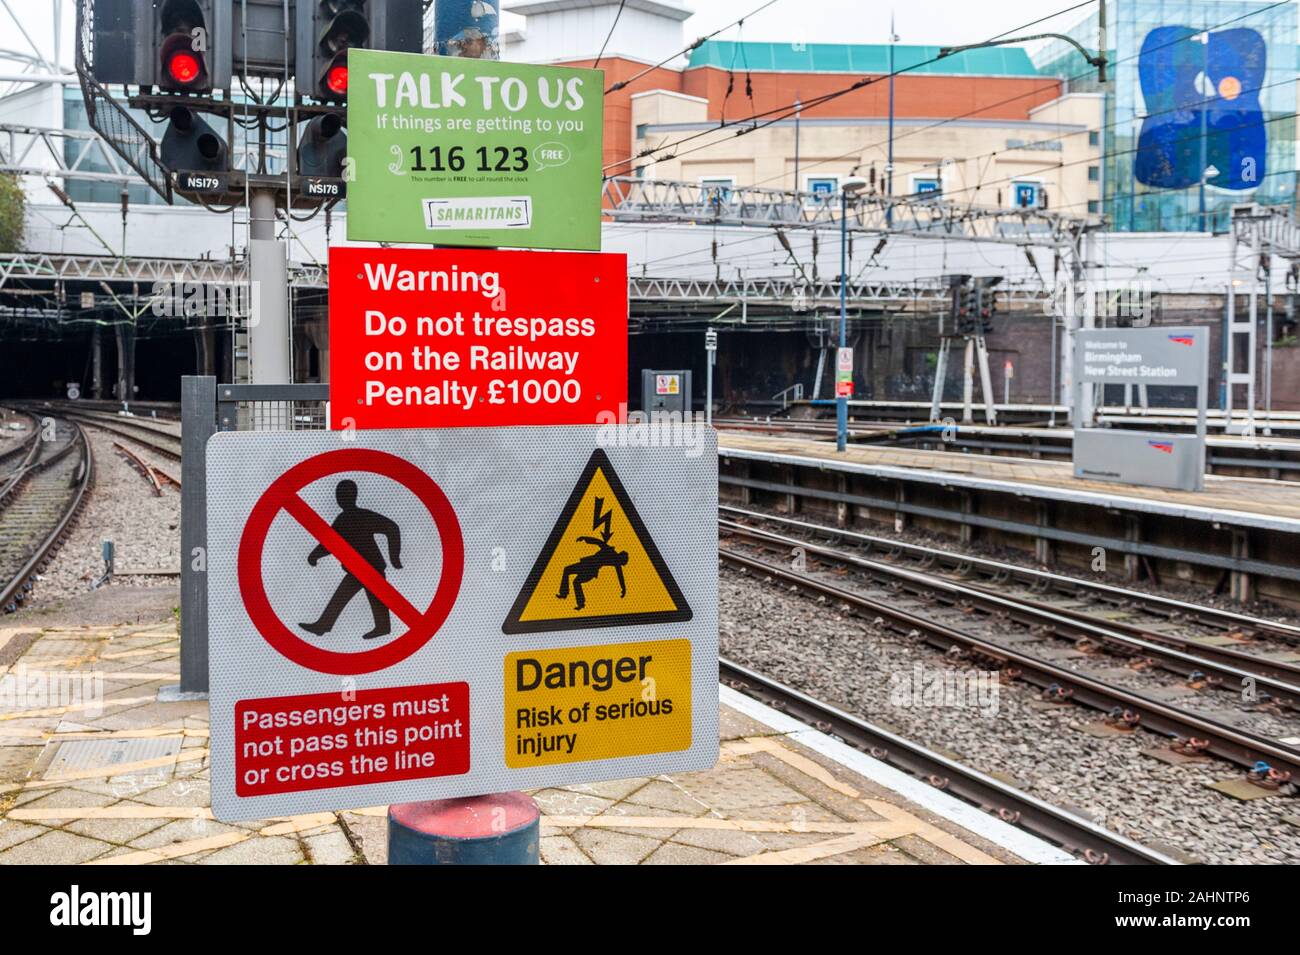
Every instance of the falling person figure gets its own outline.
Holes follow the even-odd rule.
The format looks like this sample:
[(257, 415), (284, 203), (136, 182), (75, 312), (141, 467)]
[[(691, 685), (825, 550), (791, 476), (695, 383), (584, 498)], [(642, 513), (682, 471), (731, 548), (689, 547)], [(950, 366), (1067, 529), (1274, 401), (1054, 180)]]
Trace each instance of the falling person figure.
[(612, 567), (616, 573), (620, 588), (620, 598), (626, 598), (626, 586), (623, 570), (629, 559), (629, 552), (616, 550), (605, 541), (597, 538), (583, 536), (577, 538), (578, 541), (595, 545), (598, 549), (593, 553), (564, 568), (560, 589), (557, 597), (564, 600), (568, 597), (571, 576), (573, 581), (572, 585), (576, 601), (576, 609), (580, 611), (585, 608), (585, 599), (582, 585), (595, 580), (603, 567)]
[[(342, 510), (331, 526), (351, 547), (362, 558), (383, 577), (386, 566), (375, 538), (379, 535), (386, 537), (389, 560), (394, 569), (402, 570), (400, 532), (397, 524), (383, 515), (357, 506), (358, 488), (353, 480), (341, 480), (336, 487), (336, 500)], [(299, 624), (303, 629), (319, 637), (330, 632), (341, 613), (363, 587), (358, 578), (347, 572), (316, 622)], [(388, 607), (372, 591), (365, 590), (374, 622), (372, 630), (361, 637), (367, 640), (385, 636), (392, 630)], [(307, 557), (308, 564), (314, 567), (320, 558), (329, 556), (330, 552), (324, 544), (319, 544)]]

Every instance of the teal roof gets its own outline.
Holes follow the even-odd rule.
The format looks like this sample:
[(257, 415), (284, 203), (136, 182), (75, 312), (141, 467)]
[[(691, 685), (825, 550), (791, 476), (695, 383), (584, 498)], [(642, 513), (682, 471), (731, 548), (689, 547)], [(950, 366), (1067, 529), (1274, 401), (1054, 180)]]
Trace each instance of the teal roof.
[[(889, 44), (802, 44), (758, 42), (707, 41), (690, 54), (689, 67), (711, 66), (723, 69), (793, 72), (884, 74), (889, 72)], [(1024, 49), (1017, 47), (991, 47), (958, 53), (908, 71), (912, 74), (1003, 76), (1037, 77), (1041, 75)], [(939, 56), (940, 46), (899, 45), (894, 46), (895, 71)]]

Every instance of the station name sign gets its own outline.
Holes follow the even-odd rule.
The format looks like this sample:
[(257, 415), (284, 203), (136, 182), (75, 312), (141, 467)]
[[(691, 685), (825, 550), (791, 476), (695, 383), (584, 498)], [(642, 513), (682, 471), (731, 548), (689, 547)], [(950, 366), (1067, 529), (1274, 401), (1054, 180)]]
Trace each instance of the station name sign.
[(471, 246), (587, 250), (599, 250), (603, 119), (603, 73), (591, 70), (354, 49), (349, 52), (350, 92), (348, 105), (349, 157), (355, 178), (350, 184), (348, 239)]
[[(1208, 385), (1209, 328), (1155, 326), (1143, 328), (1085, 329), (1075, 331), (1075, 360), (1073, 460), (1076, 478), (1200, 491), (1205, 479), (1206, 394)], [(1085, 401), (1084, 389), (1107, 384), (1193, 388), (1195, 396), (1197, 430), (1195, 434), (1174, 434), (1092, 427), (1092, 401)]]
[(1081, 362), (1079, 368), (1080, 380), (1097, 383), (1129, 383), (1175, 385), (1196, 385), (1203, 382), (1202, 353), (1208, 343), (1197, 340), (1209, 332), (1201, 328), (1154, 328), (1139, 329), (1080, 330), (1076, 334)]

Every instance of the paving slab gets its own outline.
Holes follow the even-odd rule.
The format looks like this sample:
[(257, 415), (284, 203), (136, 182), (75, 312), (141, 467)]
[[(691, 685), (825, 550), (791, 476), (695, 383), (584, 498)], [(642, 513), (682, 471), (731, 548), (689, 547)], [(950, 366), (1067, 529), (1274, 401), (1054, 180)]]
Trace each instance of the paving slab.
[[(38, 707), (0, 714), (0, 865), (35, 863), (154, 864), (385, 864), (387, 855), (385, 807), (227, 824), (211, 818), (208, 770), (208, 714), (205, 700), (159, 701), (150, 670), (174, 676), (179, 640), (167, 600), (154, 617), (136, 607), (125, 623), (112, 618), (111, 595), (75, 602), (69, 619), (48, 610), (10, 634), (5, 646), (12, 665), (64, 667), (73, 675), (88, 667), (104, 675), (105, 698), (88, 705)], [(1002, 823), (958, 824), (947, 795), (919, 790), (905, 797), (873, 761), (817, 733), (728, 690), (720, 714), (721, 757), (716, 767), (705, 771), (591, 783), (534, 792), (541, 811), (541, 859), (546, 864), (986, 864), (1069, 860), (1065, 854), (1037, 842), (1023, 856), (1014, 853)], [(115, 761), (70, 758), (73, 754), (103, 752)]]

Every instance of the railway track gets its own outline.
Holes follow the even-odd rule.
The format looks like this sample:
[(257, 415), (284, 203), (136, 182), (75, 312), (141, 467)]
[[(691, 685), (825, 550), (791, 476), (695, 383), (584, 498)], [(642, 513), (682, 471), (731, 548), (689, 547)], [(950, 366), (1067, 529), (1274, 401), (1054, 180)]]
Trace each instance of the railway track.
[(19, 609), (34, 585), (37, 576), (66, 537), (84, 504), (93, 481), (94, 467), (93, 456), (83, 431), (76, 423), (63, 418), (53, 418), (53, 440), (35, 440), (32, 459), (7, 479), (0, 494), (0, 588), (0, 612), (9, 613)]
[(1300, 711), (1300, 665), (1285, 659), (1274, 659), (1231, 647), (1200, 643), (1195, 638), (1145, 629), (1139, 625), (1114, 621), (1046, 603), (1020, 595), (1007, 595), (992, 587), (975, 586), (950, 575), (936, 576), (932, 570), (903, 568), (891, 561), (871, 560), (799, 539), (720, 519), (720, 530), (733, 536), (780, 549), (799, 546), (805, 555), (863, 571), (893, 588), (929, 599), (936, 591), (945, 595), (945, 604), (959, 604), (963, 610), (977, 609), (1000, 620), (1008, 620), (1087, 648), (1100, 647), (1130, 659), (1150, 661), (1175, 674), (1189, 678), (1198, 673), (1238, 688), (1249, 678), (1272, 697)]
[(103, 412), (78, 409), (67, 410), (60, 406), (56, 413), (65, 418), (116, 436), (170, 460), (181, 462), (181, 437), (163, 424), (149, 424), (144, 420)]
[(828, 582), (808, 567), (796, 570), (721, 546), (720, 558), (729, 564), (844, 604), (884, 625), (922, 639), (943, 651), (967, 654), (1042, 688), (1046, 698), (1059, 702), (1075, 701), (1102, 711), (1119, 731), (1139, 726), (1160, 733), (1191, 752), (1204, 751), (1255, 770), (1261, 762), (1275, 772), (1300, 776), (1300, 748), (1282, 742), (1279, 735), (1241, 724), (1250, 720), (1275, 725), (1272, 713), (1254, 713), (1230, 723), (1219, 714), (1199, 712), (1179, 706), (1146, 692), (1052, 659), (1030, 648), (1036, 639), (1087, 640), (1117, 656), (1143, 662), (1154, 659), (1159, 666), (1186, 677), (1201, 677), (1212, 671), (1220, 680), (1252, 679), (1280, 705), (1300, 700), (1300, 685), (1202, 658), (1192, 653), (1137, 638), (933, 576), (815, 545), (804, 539), (771, 533), (721, 520), (721, 534), (767, 549), (776, 548), (787, 554), (802, 547), (801, 559), (859, 575), (851, 580)]
[[(833, 541), (844, 541), (865, 553), (872, 552), (889, 561), (909, 560), (916, 569), (947, 572), (968, 582), (1005, 592), (1017, 589), (1022, 596), (1044, 599), (1055, 596), (1083, 603), (1087, 608), (1072, 607), (1060, 602), (1051, 608), (1058, 613), (1103, 619), (1110, 625), (1122, 628), (1133, 627), (1170, 633), (1198, 628), (1244, 641), (1269, 640), (1300, 647), (1300, 626), (1253, 616), (1229, 609), (1203, 605), (1087, 579), (945, 549), (722, 504), (719, 513), (738, 520), (759, 521)], [(1117, 618), (1116, 614), (1139, 614), (1147, 618), (1145, 624), (1130, 624)]]
[(15, 470), (24, 466), (28, 463), (33, 451), (33, 447), (39, 438), (39, 422), (34, 417), (24, 412), (21, 415), (29, 420), (28, 434), (19, 442), (0, 451), (0, 481)]
[(920, 778), (962, 800), (982, 808), (1003, 821), (1019, 827), (1061, 847), (1092, 864), (1178, 864), (1176, 860), (939, 753), (815, 699), (731, 661), (719, 659), (719, 674), (721, 683), (804, 722), (889, 765)]

